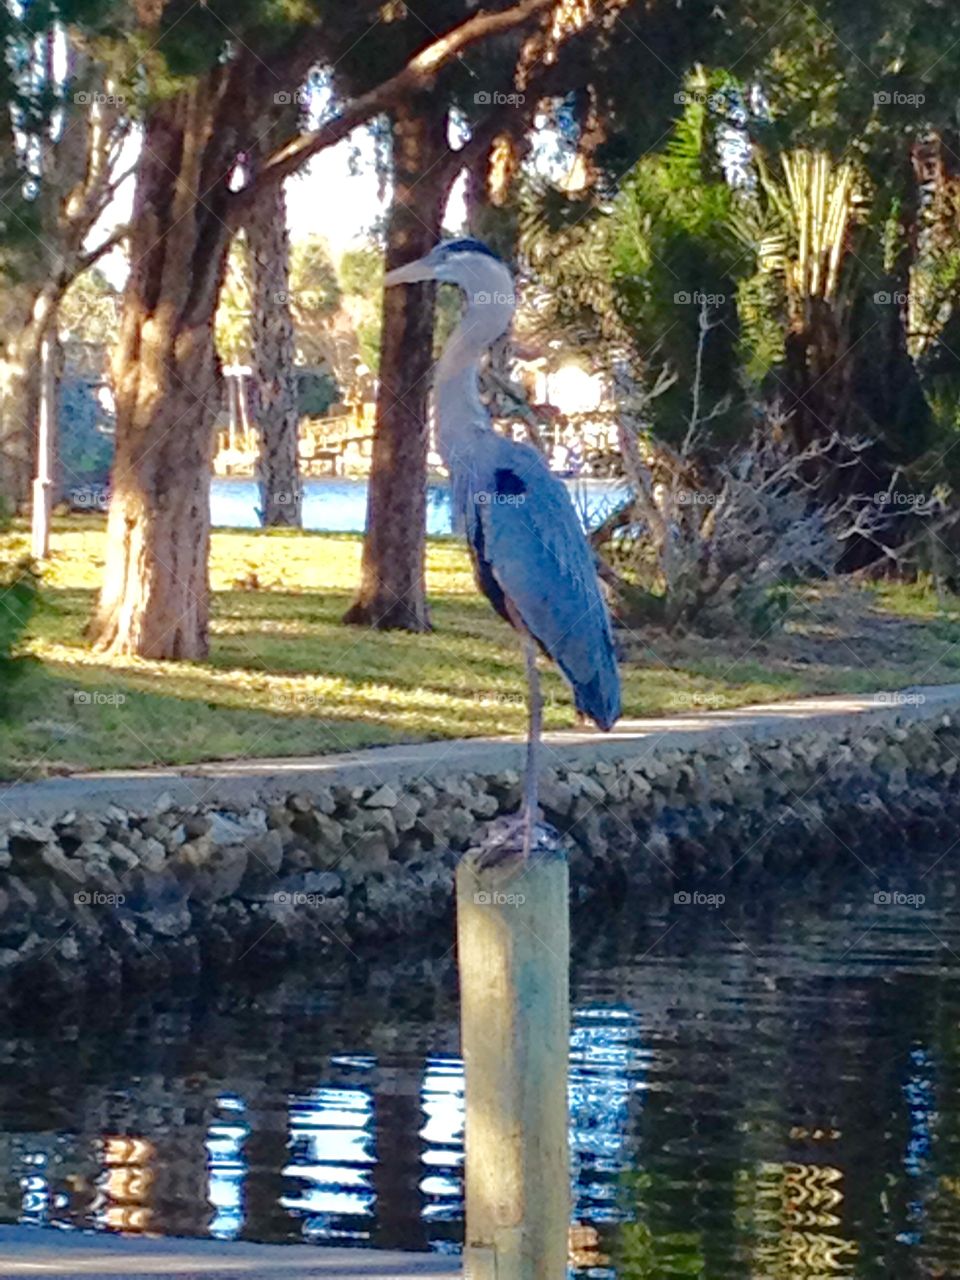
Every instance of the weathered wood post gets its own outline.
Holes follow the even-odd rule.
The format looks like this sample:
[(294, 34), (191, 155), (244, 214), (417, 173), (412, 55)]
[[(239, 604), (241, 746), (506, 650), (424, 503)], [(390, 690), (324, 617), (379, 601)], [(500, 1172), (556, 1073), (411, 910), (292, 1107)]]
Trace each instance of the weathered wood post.
[(466, 1280), (566, 1280), (569, 1208), (568, 1110), (569, 993), (568, 864), (563, 849), (541, 847), (532, 860), (479, 868), (472, 853), (460, 863), (457, 875), (458, 958), (461, 999), (462, 1048), (465, 1065), (466, 1231), (464, 1258)]

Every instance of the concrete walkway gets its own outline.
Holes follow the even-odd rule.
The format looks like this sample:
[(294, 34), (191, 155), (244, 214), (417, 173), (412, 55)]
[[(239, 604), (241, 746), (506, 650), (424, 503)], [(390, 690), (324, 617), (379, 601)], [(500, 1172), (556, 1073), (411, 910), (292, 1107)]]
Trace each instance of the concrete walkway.
[(404, 1280), (408, 1277), (460, 1278), (460, 1260), (413, 1253), (387, 1253), (363, 1249), (347, 1250), (295, 1245), (285, 1246), (170, 1239), (141, 1239), (34, 1228), (0, 1226), (0, 1277), (42, 1277), (46, 1280), (77, 1280), (94, 1277), (123, 1277), (127, 1280), (150, 1280), (167, 1275), (197, 1280), (253, 1280), (260, 1276), (285, 1280)]
[[(164, 768), (83, 773), (31, 783), (0, 783), (0, 817), (51, 820), (76, 807), (91, 815), (116, 805), (129, 810), (150, 810), (162, 799), (175, 806), (268, 803), (301, 790), (306, 793), (327, 785), (369, 785), (456, 773), (485, 773), (524, 768), (525, 746), (522, 739), (502, 737), (439, 741), (304, 758), (255, 759)], [(697, 712), (658, 718), (621, 720), (611, 733), (565, 731), (545, 734), (545, 763), (586, 766), (598, 760), (638, 759), (663, 750), (703, 747), (710, 738), (785, 739), (828, 724), (838, 733), (874, 718), (906, 722), (928, 720), (946, 712), (960, 714), (960, 684), (911, 688), (893, 693), (828, 696), (751, 706), (729, 711)]]

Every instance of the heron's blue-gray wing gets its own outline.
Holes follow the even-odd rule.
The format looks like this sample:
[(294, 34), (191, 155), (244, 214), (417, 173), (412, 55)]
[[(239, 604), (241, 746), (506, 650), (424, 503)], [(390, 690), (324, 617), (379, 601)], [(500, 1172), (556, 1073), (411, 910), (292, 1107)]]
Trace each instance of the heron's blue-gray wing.
[(467, 530), (480, 585), (499, 612), (508, 617), (507, 601), (545, 652), (557, 662), (573, 689), (576, 706), (604, 728), (610, 728), (620, 715), (620, 682), (609, 618), (599, 585), (594, 559), (567, 491), (534, 449), (501, 439), (489, 469), (485, 467), (482, 485), (467, 495)]

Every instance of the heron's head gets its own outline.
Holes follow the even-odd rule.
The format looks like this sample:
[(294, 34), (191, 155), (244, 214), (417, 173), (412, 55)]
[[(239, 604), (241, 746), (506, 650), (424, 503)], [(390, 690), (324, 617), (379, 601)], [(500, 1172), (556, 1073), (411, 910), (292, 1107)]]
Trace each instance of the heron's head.
[(432, 281), (454, 284), (463, 291), (469, 304), (497, 303), (512, 310), (514, 304), (513, 283), (509, 269), (498, 256), (479, 240), (465, 238), (440, 242), (425, 256), (395, 269), (387, 274), (384, 281), (386, 286)]

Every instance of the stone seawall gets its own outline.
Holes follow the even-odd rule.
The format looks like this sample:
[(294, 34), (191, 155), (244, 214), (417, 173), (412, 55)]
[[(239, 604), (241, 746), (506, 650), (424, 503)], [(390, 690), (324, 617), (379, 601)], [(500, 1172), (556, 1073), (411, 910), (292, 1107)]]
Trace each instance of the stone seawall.
[[(0, 986), (29, 999), (166, 983), (170, 978), (251, 966), (262, 972), (304, 954), (352, 953), (391, 938), (426, 939), (451, 934), (453, 870), (463, 851), (481, 840), (487, 822), (518, 809), (523, 746), (517, 742), (469, 741), (364, 752), (354, 756), (210, 766), (184, 771), (92, 775), (0, 788)], [(758, 867), (792, 869), (871, 857), (882, 847), (949, 849), (960, 830), (960, 685), (860, 698), (823, 699), (681, 719), (627, 723), (612, 735), (564, 734), (548, 738), (541, 796), (545, 817), (569, 838), (574, 899), (580, 911), (666, 885), (731, 883)]]

